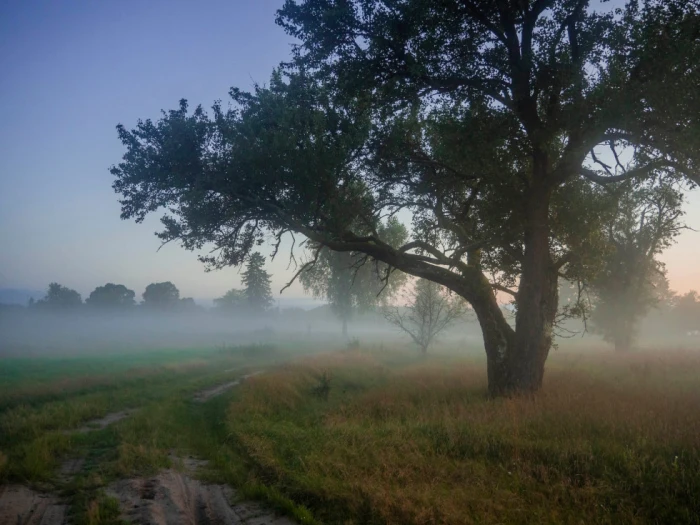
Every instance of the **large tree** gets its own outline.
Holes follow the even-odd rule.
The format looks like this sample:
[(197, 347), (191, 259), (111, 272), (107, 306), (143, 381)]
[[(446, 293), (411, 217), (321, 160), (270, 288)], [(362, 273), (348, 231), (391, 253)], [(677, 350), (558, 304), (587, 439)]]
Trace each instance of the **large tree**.
[[(162, 241), (179, 240), (186, 249), (198, 249), (211, 242), (219, 251), (201, 258), (212, 267), (241, 264), (257, 244), (271, 234), (277, 240), (295, 232), (334, 251), (361, 253), (412, 275), (433, 281), (455, 291), (472, 305), (483, 332), (490, 392), (494, 395), (536, 391), (541, 385), (557, 310), (557, 278), (584, 279), (594, 265), (602, 225), (596, 210), (600, 186), (655, 177), (685, 177), (698, 182), (700, 93), (699, 1), (653, 0), (615, 10), (604, 4), (593, 9), (586, 0), (475, 0), (451, 1), (289, 0), (279, 14), (278, 22), (301, 42), (284, 74), (276, 71), (269, 86), (247, 93), (232, 88), (232, 107), (214, 106), (211, 118), (200, 106), (190, 113), (186, 101), (157, 122), (140, 122), (132, 132), (120, 125), (119, 136), (127, 150), (121, 163), (112, 168), (115, 190), (121, 194), (122, 218), (142, 221), (148, 213), (164, 208)], [(398, 249), (382, 241), (374, 230), (380, 217), (403, 209), (413, 215), (412, 239)], [(510, 326), (497, 302), (494, 288), (515, 297), (515, 327)]]
[(591, 317), (596, 331), (602, 334), (605, 340), (612, 343), (617, 351), (628, 351), (634, 340), (639, 320), (669, 294), (664, 265), (658, 259), (658, 255), (671, 244), (683, 227), (681, 220), (682, 195), (678, 190), (670, 186), (653, 184), (632, 189), (617, 188), (624, 193), (617, 201), (617, 212), (606, 229), (610, 251), (600, 272), (592, 281), (592, 288), (597, 298)]
[[(315, 298), (325, 299), (329, 304), (333, 313), (341, 320), (343, 336), (347, 336), (347, 325), (354, 312), (365, 311), (379, 304), (385, 304), (405, 282), (405, 275), (401, 272), (393, 272), (391, 267), (383, 263), (366, 264), (366, 256), (360, 253), (342, 252), (333, 251), (317, 243), (313, 248), (313, 256), (299, 276), (305, 290), (312, 293)], [(404, 244), (408, 235), (406, 228), (394, 216), (384, 223), (378, 225), (376, 230), (381, 240), (396, 248)]]
[(85, 301), (88, 306), (101, 309), (125, 309), (135, 305), (135, 292), (120, 284), (109, 283), (98, 287), (90, 293), (89, 297)]

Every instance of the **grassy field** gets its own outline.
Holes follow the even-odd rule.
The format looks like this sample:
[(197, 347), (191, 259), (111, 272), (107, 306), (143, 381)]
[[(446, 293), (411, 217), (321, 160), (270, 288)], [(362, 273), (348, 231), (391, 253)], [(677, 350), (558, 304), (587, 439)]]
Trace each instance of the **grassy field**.
[(392, 353), (358, 352), (315, 357), (291, 364), (276, 373), (261, 376), (243, 386), (228, 410), (228, 428), (249, 463), (249, 476), (311, 509), (317, 518), (328, 523), (539, 523), (700, 523), (700, 354), (646, 354), (619, 358), (608, 353), (554, 355), (548, 370), (545, 390), (533, 400), (486, 400), (483, 363), (442, 356), (417, 362)]
[[(544, 391), (533, 399), (487, 400), (484, 361), (452, 352), (421, 359), (406, 348), (391, 350), (376, 346), (300, 354), (299, 348), (239, 347), (147, 352), (133, 355), (58, 359), (6, 359), (0, 362), (0, 483), (21, 483), (39, 490), (58, 492), (71, 503), (71, 519), (77, 524), (118, 524), (119, 506), (103, 492), (110, 480), (153, 474), (166, 467), (180, 468), (173, 458), (190, 456), (210, 461), (202, 474), (207, 480), (234, 485), (244, 497), (260, 499), (302, 523), (382, 524), (502, 523), (700, 523), (700, 353), (648, 352), (622, 357), (599, 351), (556, 352), (549, 362)], [(259, 369), (267, 370), (226, 393), (201, 404), (193, 400), (194, 393)], [(133, 415), (101, 430), (74, 432), (89, 420), (129, 408)], [(82, 469), (70, 479), (60, 477), (61, 467), (72, 458), (81, 458)]]

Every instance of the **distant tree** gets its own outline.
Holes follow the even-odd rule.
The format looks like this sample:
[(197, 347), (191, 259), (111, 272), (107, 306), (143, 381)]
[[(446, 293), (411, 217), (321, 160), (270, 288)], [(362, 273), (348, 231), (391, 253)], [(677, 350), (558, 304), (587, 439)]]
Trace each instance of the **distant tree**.
[(387, 320), (409, 335), (418, 346), (424, 355), (440, 332), (464, 316), (466, 309), (466, 305), (463, 299), (435, 282), (424, 279), (419, 279), (412, 290), (405, 295), (408, 301), (407, 307), (386, 307), (383, 314)]
[[(370, 263), (364, 254), (349, 252), (336, 252), (315, 245), (315, 262), (304, 269), (299, 276), (302, 286), (316, 298), (326, 300), (335, 316), (342, 321), (342, 335), (347, 337), (347, 324), (355, 312), (365, 311), (380, 303), (385, 304), (405, 282), (405, 273), (391, 270), (388, 265), (377, 261)], [(388, 244), (397, 248), (404, 243), (408, 235), (406, 228), (395, 218), (390, 218), (386, 224), (380, 224), (377, 229), (378, 237)]]
[(266, 312), (273, 304), (273, 300), (270, 283), (271, 283), (270, 275), (264, 270), (265, 258), (258, 252), (254, 252), (249, 258), (246, 269), (242, 274), (242, 282), (244, 285), (244, 292), (250, 313), (259, 312)]
[(681, 223), (682, 194), (669, 185), (651, 185), (625, 191), (619, 198), (617, 212), (607, 229), (609, 252), (599, 276), (591, 282), (596, 298), (591, 316), (595, 330), (603, 335), (604, 340), (614, 344), (616, 351), (628, 351), (633, 343), (639, 321), (669, 293), (664, 266), (656, 257), (671, 244), (683, 227)]
[(178, 310), (182, 312), (193, 313), (201, 310), (203, 308), (196, 304), (195, 300), (191, 297), (186, 297), (180, 299), (178, 303)]
[(42, 299), (34, 303), (36, 307), (53, 310), (72, 310), (78, 308), (82, 305), (81, 295), (76, 291), (63, 286), (55, 282), (50, 284), (46, 296)]
[(681, 296), (675, 298), (672, 311), (675, 321), (681, 330), (688, 331), (700, 330), (700, 294), (694, 290), (692, 290)]
[(85, 302), (89, 306), (93, 308), (108, 309), (126, 309), (135, 306), (135, 292), (120, 284), (107, 283), (103, 286), (100, 286), (93, 290)]
[(232, 289), (228, 291), (221, 297), (214, 299), (214, 306), (216, 310), (228, 312), (243, 312), (247, 304), (247, 298), (245, 292), (239, 289)]
[(176, 309), (179, 303), (179, 290), (171, 281), (155, 283), (149, 284), (142, 295), (143, 299), (143, 306), (157, 310), (172, 310)]

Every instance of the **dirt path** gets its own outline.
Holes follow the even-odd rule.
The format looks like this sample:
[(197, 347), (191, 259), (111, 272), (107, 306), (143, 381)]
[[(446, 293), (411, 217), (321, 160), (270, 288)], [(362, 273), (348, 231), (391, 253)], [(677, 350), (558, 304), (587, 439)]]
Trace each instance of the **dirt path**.
[(249, 502), (231, 503), (236, 497), (235, 491), (226, 485), (207, 484), (191, 478), (188, 474), (169, 469), (151, 478), (138, 478), (118, 481), (108, 486), (106, 493), (119, 501), (122, 511), (122, 519), (129, 520), (135, 524), (164, 525), (172, 524), (195, 525), (243, 524), (248, 525), (293, 525), (294, 522), (284, 517), (277, 516), (256, 503)]
[(262, 373), (262, 371), (257, 371), (246, 375), (237, 380), (214, 386), (199, 392), (192, 399), (197, 402), (205, 402), (215, 397), (240, 384), (247, 379)]
[(27, 487), (19, 485), (0, 486), (0, 524), (15, 525), (64, 525), (66, 521), (67, 505), (61, 503), (57, 496), (48, 494), (41, 494)]
[(128, 409), (122, 411), (111, 413), (101, 418), (91, 420), (85, 423), (86, 424), (73, 432), (86, 433), (91, 431), (104, 429), (108, 426), (128, 417), (134, 413), (137, 409)]
[[(108, 486), (106, 492), (119, 501), (123, 518), (136, 524), (163, 525), (176, 524), (199, 525), (239, 524), (252, 525), (293, 525), (294, 521), (278, 516), (256, 503), (250, 502), (230, 503), (236, 499), (236, 492), (229, 486), (204, 483), (191, 477), (197, 469), (204, 466), (207, 462), (190, 457), (181, 459), (171, 454), (171, 460), (186, 472), (169, 469), (151, 478), (137, 478), (116, 481)], [(40, 493), (22, 485), (0, 485), (0, 525), (68, 525), (68, 505), (55, 494)], [(128, 409), (108, 414), (101, 418), (88, 421), (80, 428), (66, 431), (66, 433), (85, 433), (102, 429), (132, 415), (137, 409)], [(193, 399), (198, 402), (205, 402), (240, 384), (247, 379), (261, 373), (257, 371), (233, 381), (211, 387), (196, 394)], [(65, 459), (58, 472), (58, 480), (63, 484), (69, 483), (84, 468), (85, 462), (84, 456)]]

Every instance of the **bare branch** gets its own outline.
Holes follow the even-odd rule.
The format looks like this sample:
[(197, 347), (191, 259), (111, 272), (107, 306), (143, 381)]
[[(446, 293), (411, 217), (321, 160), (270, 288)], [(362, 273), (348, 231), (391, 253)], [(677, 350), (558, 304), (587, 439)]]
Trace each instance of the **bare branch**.
[(280, 290), (280, 295), (285, 290), (290, 287), (302, 272), (311, 267), (315, 265), (318, 260), (318, 258), (323, 247), (322, 246), (318, 246), (315, 251), (314, 257), (312, 261), (307, 262), (303, 265), (299, 269), (294, 275), (288, 283)]
[(593, 170), (583, 167), (580, 168), (580, 174), (593, 182), (600, 184), (606, 184), (622, 182), (633, 178), (645, 176), (655, 170), (669, 164), (665, 162), (656, 160), (658, 161), (653, 161), (643, 166), (628, 170), (624, 173), (619, 175), (605, 176), (600, 175)]

